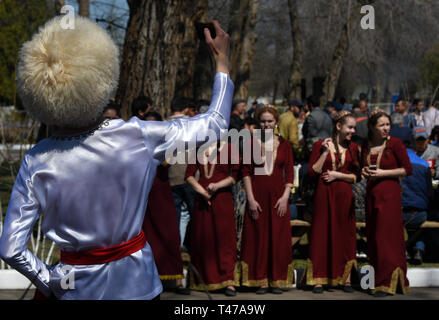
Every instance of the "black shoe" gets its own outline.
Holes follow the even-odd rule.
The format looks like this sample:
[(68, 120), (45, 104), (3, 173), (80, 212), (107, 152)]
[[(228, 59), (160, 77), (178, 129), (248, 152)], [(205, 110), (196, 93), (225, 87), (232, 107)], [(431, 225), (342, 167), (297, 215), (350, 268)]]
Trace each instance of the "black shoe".
[(324, 292), (322, 291), (324, 291), (322, 286), (314, 286), (313, 290), (311, 291), (316, 294), (320, 294)]
[(416, 250), (412, 260), (413, 260), (412, 263), (414, 265), (421, 265), (423, 262), (422, 255), (422, 251), (420, 250)]
[(256, 294), (264, 294), (268, 293), (269, 288), (267, 287), (260, 287), (256, 292)]
[(184, 286), (180, 286), (176, 288), (175, 289), (175, 293), (177, 294), (186, 295), (190, 295), (191, 293), (190, 294), (190, 289), (188, 288), (182, 287)]
[(354, 291), (354, 290), (351, 285), (344, 285), (343, 287), (343, 291), (347, 293), (353, 293)]
[(236, 290), (233, 290), (229, 288), (226, 288), (225, 293), (226, 296), (231, 296), (229, 297), (235, 296), (237, 295)]
[(282, 294), (283, 292), (280, 288), (276, 287), (275, 287), (271, 289), (271, 293), (276, 294)]
[(376, 291), (373, 295), (374, 297), (379, 298), (386, 297), (388, 294), (386, 292), (380, 291)]

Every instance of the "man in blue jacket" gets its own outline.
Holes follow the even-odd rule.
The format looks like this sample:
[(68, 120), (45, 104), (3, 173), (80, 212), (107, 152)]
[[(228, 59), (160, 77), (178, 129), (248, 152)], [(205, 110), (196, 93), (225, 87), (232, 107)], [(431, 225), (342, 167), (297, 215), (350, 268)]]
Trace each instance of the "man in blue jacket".
[[(414, 150), (407, 148), (407, 152), (413, 169), (412, 175), (405, 177), (402, 181), (402, 191), (403, 220), (409, 236), (418, 230), (420, 225), (427, 220), (427, 212), (429, 208), (431, 198), (433, 193), (431, 173), (428, 164), (428, 162), (419, 157)], [(425, 234), (421, 233), (415, 240), (415, 245), (411, 248), (407, 248), (413, 250), (412, 263), (417, 265), (422, 264), (422, 257), (425, 250)]]

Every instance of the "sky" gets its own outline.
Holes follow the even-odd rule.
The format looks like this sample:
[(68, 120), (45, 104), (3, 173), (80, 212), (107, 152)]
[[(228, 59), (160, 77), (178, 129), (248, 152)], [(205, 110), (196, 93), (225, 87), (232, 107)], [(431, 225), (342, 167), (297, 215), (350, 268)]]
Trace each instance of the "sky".
[[(126, 27), (129, 15), (128, 5), (126, 0), (90, 0), (90, 18), (94, 20), (98, 19), (98, 23), (100, 24), (109, 31), (118, 45), (122, 46), (125, 32), (124, 29), (117, 27), (112, 27), (107, 23), (100, 21), (102, 19), (108, 19), (111, 15), (111, 10), (113, 10), (113, 17), (115, 17), (114, 24), (118, 26)], [(77, 0), (65, 0), (65, 5), (72, 5), (75, 9), (75, 13), (78, 13), (78, 5)]]

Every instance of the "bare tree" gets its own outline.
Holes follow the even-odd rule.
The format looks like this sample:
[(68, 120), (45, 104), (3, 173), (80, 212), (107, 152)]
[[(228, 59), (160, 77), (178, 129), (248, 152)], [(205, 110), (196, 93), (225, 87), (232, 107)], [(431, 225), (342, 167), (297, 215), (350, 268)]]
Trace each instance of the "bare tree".
[(177, 74), (176, 87), (174, 96), (195, 97), (194, 86), (194, 82), (197, 54), (199, 51), (199, 46), (200, 42), (196, 32), (195, 23), (198, 22), (207, 21), (207, 9), (208, 5), (207, 0), (197, 0), (192, 2), (187, 2), (185, 7), (183, 9), (184, 13), (181, 17), (181, 22), (185, 29), (184, 31), (183, 42), (179, 55), (180, 62)]
[(254, 45), (257, 40), (257, 36), (254, 30), (257, 22), (259, 2), (258, 0), (233, 0), (230, 9), (233, 16), (229, 26), (229, 32), (231, 39), (231, 60), (230, 64), (231, 68), (231, 77), (234, 81), (235, 85), (235, 95), (240, 98), (246, 99), (248, 96), (248, 91), (251, 68), (252, 68), (252, 61), (254, 53)]
[(358, 0), (358, 5), (354, 7), (342, 29), (337, 45), (334, 50), (333, 57), (329, 68), (326, 74), (325, 81), (323, 87), (323, 94), (320, 100), (320, 105), (325, 106), (328, 101), (332, 101), (334, 99), (335, 93), (338, 83), (339, 78), (343, 67), (343, 62), (347, 52), (349, 44), (349, 31), (353, 22), (353, 21), (357, 22), (360, 15), (360, 10), (362, 6), (367, 4), (371, 4), (375, 2), (375, 0)]
[(288, 8), (290, 19), (292, 40), (294, 52), (291, 66), (291, 70), (289, 78), (289, 98), (302, 99), (302, 62), (303, 48), (301, 36), (301, 32), (299, 24), (299, 20), (297, 6), (297, 0), (288, 0)]
[(63, 0), (55, 0), (55, 6), (54, 4), (55, 10), (55, 15), (60, 15), (61, 8), (65, 5), (65, 1)]
[(173, 0), (156, 1), (152, 0), (128, 0), (130, 15), (125, 38), (119, 86), (116, 96), (116, 102), (121, 105), (123, 118), (127, 119), (131, 114), (130, 106), (135, 98), (140, 95), (145, 95), (151, 97), (159, 112), (164, 116), (166, 115), (175, 91), (176, 78), (179, 65), (179, 58), (185, 31), (182, 15), (186, 12), (182, 10), (192, 2), (188, 0), (181, 1)]
[(77, 0), (78, 2), (79, 10), (79, 14), (80, 16), (89, 17), (90, 15), (90, 0)]

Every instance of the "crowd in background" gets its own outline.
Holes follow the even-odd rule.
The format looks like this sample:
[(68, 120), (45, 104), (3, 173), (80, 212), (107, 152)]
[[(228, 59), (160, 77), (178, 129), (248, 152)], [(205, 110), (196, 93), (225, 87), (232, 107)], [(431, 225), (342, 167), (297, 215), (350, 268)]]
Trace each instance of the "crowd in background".
[[(346, 119), (351, 118), (353, 129), (348, 148), (351, 162), (361, 162), (363, 148), (371, 141), (370, 118), (375, 115), (373, 110), (369, 110), (366, 95), (360, 95), (359, 101), (351, 106), (342, 98), (321, 108), (314, 97), (308, 97), (303, 103), (296, 98), (278, 107), (255, 102), (248, 106), (246, 100), (233, 100), (229, 129), (248, 130), (252, 133), (255, 128), (269, 129), (266, 124), (273, 120), (273, 130), (286, 157), (279, 172), (279, 179), (266, 184), (273, 171), (265, 177), (265, 182), (257, 182), (247, 166), (216, 166), (177, 164), (169, 165), (165, 163), (159, 167), (153, 189), (160, 185), (159, 193), (151, 191), (148, 208), (154, 206), (145, 220), (146, 234), (161, 233), (157, 237), (153, 234), (149, 240), (155, 256), (161, 279), (177, 279), (177, 293), (190, 294), (189, 289), (183, 285), (183, 265), (180, 258), (180, 251), (189, 252), (194, 266), (190, 276), (192, 289), (226, 290), (226, 295), (236, 295), (236, 286), (242, 285), (259, 287), (257, 293), (265, 294), (270, 287), (273, 293), (282, 293), (279, 287), (287, 287), (292, 281), (292, 256), (281, 258), (271, 254), (263, 259), (254, 257), (266, 249), (264, 244), (248, 245), (250, 239), (263, 237), (264, 242), (276, 241), (278, 248), (280, 243), (290, 245), (291, 233), (285, 232), (285, 236), (274, 241), (271, 234), (283, 228), (277, 227), (266, 232), (258, 227), (250, 228), (246, 213), (256, 221), (254, 214), (264, 211), (256, 200), (249, 198), (249, 193), (266, 195), (276, 188), (273, 183), (283, 185), (281, 176), (288, 180), (288, 187), (277, 192), (280, 201), (282, 193), (287, 193), (289, 215), (288, 220), (305, 219), (304, 213), (309, 212), (315, 220), (321, 210), (314, 208), (317, 187), (314, 166), (320, 154), (315, 150), (317, 145), (322, 148), (322, 144), (334, 147), (334, 141), (340, 133), (334, 126), (347, 125)], [(416, 99), (412, 102), (400, 99), (395, 103), (389, 119), (390, 136), (398, 138), (407, 149), (406, 156), (411, 166), (410, 173), (400, 179), (402, 188), (402, 218), (409, 235), (413, 235), (426, 220), (439, 220), (437, 182), (439, 175), (439, 102), (424, 105), (424, 101)], [(350, 282), (351, 270), (356, 264), (356, 258), (378, 259), (367, 255), (367, 247), (354, 247), (354, 254), (343, 268), (340, 277), (315, 278), (315, 267), (308, 258), (307, 284), (313, 285), (316, 293), (320, 292), (323, 285), (344, 285), (345, 292), (351, 292)], [(348, 180), (353, 198), (355, 219), (348, 222), (350, 229), (353, 221), (365, 221), (367, 213), (367, 179), (361, 179), (357, 170), (350, 167), (346, 174), (353, 173), (356, 179)], [(427, 243), (437, 250), (439, 243), (439, 234), (434, 229), (425, 231), (419, 235), (404, 249), (406, 258), (414, 264), (421, 264)], [(208, 101), (195, 101), (185, 98), (177, 98), (172, 101), (170, 119), (195, 116), (208, 108)], [(147, 97), (137, 97), (132, 106), (132, 114), (143, 120), (163, 121), (161, 115), (154, 111), (153, 101)], [(103, 114), (110, 119), (120, 118), (120, 109), (112, 102)], [(169, 256), (167, 245), (178, 242), (173, 259), (160, 259), (160, 255)], [(266, 274), (259, 274), (251, 265), (271, 263)], [(164, 227), (174, 230), (174, 234), (159, 232), (159, 225), (151, 217), (165, 222)], [(297, 170), (299, 183), (293, 181), (293, 164)], [(216, 145), (209, 151), (220, 153), (224, 146)], [(339, 148), (343, 145), (337, 143), (336, 162), (341, 161)], [(310, 258), (315, 260), (322, 252), (314, 253), (311, 247)], [(398, 149), (391, 141), (385, 148)], [(245, 178), (251, 176), (253, 181), (245, 183)], [(219, 250), (221, 257), (218, 256), (218, 247), (225, 247), (225, 251)], [(395, 293), (384, 286), (383, 292)], [(312, 161), (313, 147), (317, 157)], [(278, 264), (283, 265), (282, 270), (276, 270)], [(267, 198), (269, 202), (277, 199)], [(404, 293), (406, 285), (402, 283)], [(151, 228), (155, 223), (158, 228)]]

